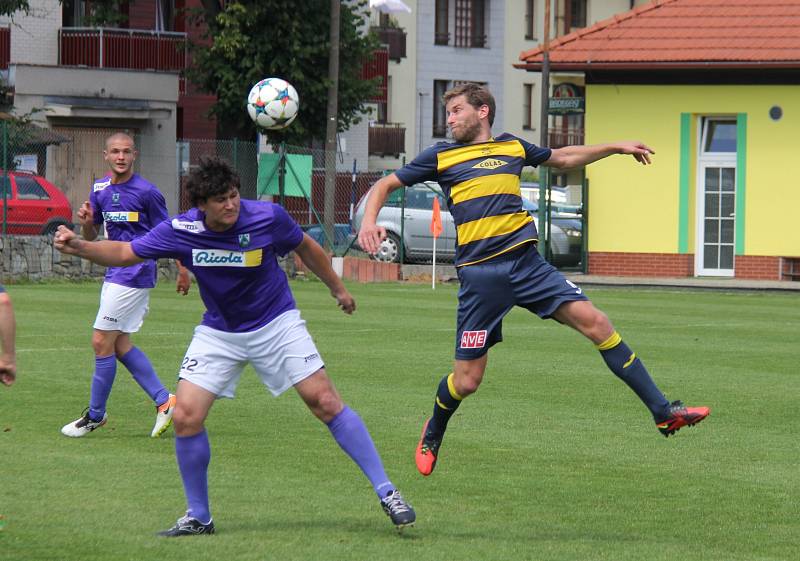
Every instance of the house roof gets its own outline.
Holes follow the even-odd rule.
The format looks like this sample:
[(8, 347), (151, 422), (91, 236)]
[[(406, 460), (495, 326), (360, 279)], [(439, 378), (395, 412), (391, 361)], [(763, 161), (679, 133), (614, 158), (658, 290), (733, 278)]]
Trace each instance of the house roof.
[[(550, 68), (556, 70), (691, 68), (742, 68), (751, 67), (800, 68), (800, 0), (655, 0), (654, 1), (553, 40), (550, 44)], [(543, 60), (542, 45), (534, 49), (522, 52), (517, 67), (532, 70), (540, 70)]]

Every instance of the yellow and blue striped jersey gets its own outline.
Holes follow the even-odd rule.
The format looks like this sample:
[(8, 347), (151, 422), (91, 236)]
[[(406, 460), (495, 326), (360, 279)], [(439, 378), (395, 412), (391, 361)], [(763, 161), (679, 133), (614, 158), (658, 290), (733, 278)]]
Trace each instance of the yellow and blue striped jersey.
[(424, 150), (411, 162), (396, 172), (397, 177), (406, 185), (427, 181), (438, 181), (448, 202), (448, 207), (456, 226), (457, 242), (455, 264), (459, 267), (482, 262), (514, 249), (524, 244), (537, 241), (538, 235), (532, 218), (522, 207), (520, 176), (523, 166), (537, 166), (551, 157), (550, 148), (541, 148), (510, 134), (504, 133), (485, 142), (470, 144), (440, 142)]

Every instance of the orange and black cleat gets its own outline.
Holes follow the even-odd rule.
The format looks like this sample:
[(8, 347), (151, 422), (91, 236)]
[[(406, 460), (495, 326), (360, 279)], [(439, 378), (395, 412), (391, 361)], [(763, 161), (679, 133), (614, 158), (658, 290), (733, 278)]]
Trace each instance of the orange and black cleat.
[(692, 426), (704, 420), (710, 413), (710, 408), (706, 407), (687, 407), (680, 401), (675, 401), (671, 403), (669, 410), (669, 416), (665, 419), (656, 423), (658, 430), (666, 437), (668, 437), (676, 432), (681, 428), (685, 426)]
[(415, 460), (418, 471), (424, 476), (430, 475), (434, 469), (437, 461), (438, 451), (441, 444), (441, 438), (431, 438), (427, 431), (430, 420), (429, 418), (425, 423), (422, 430), (422, 435), (416, 449)]

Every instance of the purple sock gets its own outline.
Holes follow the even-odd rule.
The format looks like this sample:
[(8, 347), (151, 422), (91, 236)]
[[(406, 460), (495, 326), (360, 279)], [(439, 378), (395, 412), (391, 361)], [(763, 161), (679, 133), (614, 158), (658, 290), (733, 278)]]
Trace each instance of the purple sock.
[(130, 351), (118, 359), (129, 370), (135, 380), (139, 385), (151, 398), (158, 407), (167, 401), (169, 397), (169, 393), (161, 382), (147, 356), (140, 350), (136, 347), (132, 347)]
[(175, 436), (175, 447), (177, 462), (183, 482), (187, 504), (187, 514), (205, 524), (211, 520), (208, 496), (208, 484), (207, 475), (210, 458), (210, 446), (207, 433), (205, 429), (201, 432), (191, 436)]
[(368, 478), (379, 498), (383, 498), (390, 492), (394, 491), (395, 487), (388, 478), (384, 470), (381, 459), (377, 451), (366, 427), (362, 420), (356, 412), (345, 406), (343, 410), (330, 421), (327, 425), (337, 443), (351, 458)]
[(92, 381), (89, 411), (89, 415), (92, 420), (98, 421), (102, 419), (106, 411), (106, 406), (116, 374), (116, 357), (112, 355), (103, 357), (95, 357), (95, 370)]

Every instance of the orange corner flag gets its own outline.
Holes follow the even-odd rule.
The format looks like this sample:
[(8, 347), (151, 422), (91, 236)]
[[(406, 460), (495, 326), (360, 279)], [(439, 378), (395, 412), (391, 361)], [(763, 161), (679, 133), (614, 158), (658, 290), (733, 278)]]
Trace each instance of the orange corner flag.
[(438, 236), (442, 233), (443, 229), (441, 218), (440, 206), (438, 197), (434, 197), (433, 204), (433, 211), (430, 226), (430, 231), (434, 238), (438, 238)]

